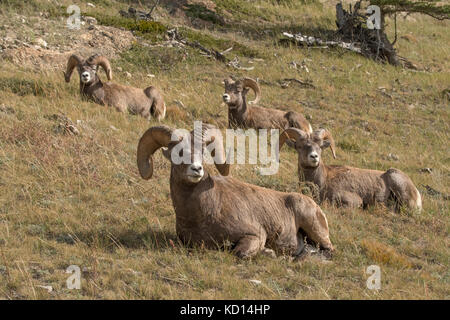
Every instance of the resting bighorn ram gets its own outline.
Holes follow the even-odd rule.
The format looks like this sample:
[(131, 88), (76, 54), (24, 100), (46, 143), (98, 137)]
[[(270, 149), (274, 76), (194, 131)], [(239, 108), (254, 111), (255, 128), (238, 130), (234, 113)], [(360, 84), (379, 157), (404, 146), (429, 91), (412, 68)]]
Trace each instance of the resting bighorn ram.
[(386, 171), (362, 169), (346, 166), (329, 166), (324, 164), (321, 158), (322, 149), (330, 147), (334, 158), (336, 158), (334, 141), (330, 132), (324, 129), (319, 129), (310, 134), (295, 128), (289, 128), (280, 135), (279, 146), (280, 150), (287, 139), (295, 140), (295, 147), (298, 153), (298, 172), (299, 178), (312, 182), (317, 185), (320, 191), (320, 201), (327, 200), (339, 206), (361, 207), (365, 208), (378, 202), (388, 205), (390, 201), (394, 200), (396, 211), (405, 204), (408, 208), (421, 210), (422, 203), (420, 194), (410, 178), (400, 170), (392, 168)]
[(66, 82), (69, 82), (74, 69), (76, 67), (80, 77), (80, 92), (82, 96), (99, 104), (115, 107), (120, 112), (128, 111), (133, 114), (139, 114), (150, 121), (151, 115), (159, 120), (165, 118), (166, 108), (163, 98), (158, 89), (152, 86), (142, 89), (132, 87), (109, 82), (103, 83), (97, 75), (98, 66), (100, 66), (105, 70), (108, 80), (112, 80), (112, 72), (110, 64), (106, 57), (96, 54), (85, 60), (76, 55), (70, 56), (67, 65), (67, 69), (64, 74)]
[[(279, 110), (261, 107), (256, 105), (259, 101), (261, 96), (261, 91), (258, 83), (254, 80), (249, 78), (245, 78), (241, 80), (234, 81), (230, 78), (224, 80), (225, 92), (222, 97), (224, 102), (228, 105), (228, 112), (229, 128), (234, 128), (238, 127), (243, 128), (266, 129), (285, 129), (289, 127), (295, 127), (303, 130), (306, 132), (312, 132), (312, 129), (308, 121), (300, 114), (293, 111), (286, 112)], [(250, 87), (255, 93), (255, 100), (247, 102), (246, 97)]]
[[(141, 177), (149, 180), (153, 173), (153, 154), (160, 148), (165, 147), (163, 155), (171, 161), (170, 192), (176, 215), (176, 229), (178, 237), (186, 244), (202, 244), (209, 248), (217, 248), (229, 241), (234, 245), (233, 253), (242, 258), (250, 257), (269, 247), (276, 251), (294, 255), (300, 254), (304, 247), (303, 234), (316, 243), (327, 252), (331, 252), (333, 247), (330, 241), (327, 219), (318, 205), (309, 197), (296, 193), (284, 193), (245, 183), (229, 176), (230, 165), (226, 163), (222, 137), (219, 130), (210, 125), (202, 127), (201, 148), (194, 148), (194, 134), (182, 136), (173, 135), (174, 130), (166, 126), (155, 126), (147, 130), (140, 139), (137, 150), (137, 163)], [(210, 148), (210, 143), (216, 143), (212, 155), (218, 159), (214, 163), (221, 176), (212, 175), (202, 166), (201, 156), (204, 148)], [(189, 141), (187, 150), (183, 149), (183, 157), (187, 156), (192, 164), (175, 164), (173, 160), (173, 148), (182, 141)]]

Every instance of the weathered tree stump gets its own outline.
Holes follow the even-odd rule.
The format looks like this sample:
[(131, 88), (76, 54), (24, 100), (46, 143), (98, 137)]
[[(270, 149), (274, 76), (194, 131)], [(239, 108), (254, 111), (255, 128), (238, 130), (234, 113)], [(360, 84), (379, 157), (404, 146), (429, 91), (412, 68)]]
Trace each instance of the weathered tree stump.
[(393, 65), (399, 65), (399, 60), (397, 56), (396, 51), (388, 39), (384, 29), (384, 17), (382, 12), (380, 12), (380, 29), (369, 29), (367, 26), (368, 15), (360, 13), (361, 0), (355, 4), (353, 11), (351, 4), (349, 11), (344, 10), (341, 3), (336, 4), (336, 22), (341, 40), (346, 42), (357, 43), (361, 50), (361, 54), (375, 60), (385, 61)]

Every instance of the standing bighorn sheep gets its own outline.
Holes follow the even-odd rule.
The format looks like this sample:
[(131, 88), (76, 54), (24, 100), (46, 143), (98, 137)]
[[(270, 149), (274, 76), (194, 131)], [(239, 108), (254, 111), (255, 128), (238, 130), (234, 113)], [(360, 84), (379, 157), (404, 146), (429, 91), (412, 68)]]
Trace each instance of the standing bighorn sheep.
[[(261, 91), (258, 83), (254, 80), (249, 78), (245, 78), (241, 80), (234, 81), (230, 78), (224, 80), (225, 92), (222, 97), (224, 102), (228, 105), (228, 110), (229, 128), (241, 127), (259, 129), (285, 129), (289, 127), (295, 127), (303, 130), (307, 132), (312, 132), (311, 126), (304, 116), (293, 111), (289, 112), (261, 107), (256, 105), (259, 101), (261, 96)], [(253, 90), (256, 96), (254, 101), (247, 102), (246, 98), (249, 88)]]
[(334, 158), (336, 158), (334, 140), (330, 132), (324, 129), (319, 129), (310, 134), (295, 128), (289, 128), (280, 135), (279, 146), (280, 150), (287, 139), (293, 139), (298, 153), (298, 171), (299, 179), (312, 182), (317, 185), (320, 191), (320, 201), (327, 200), (339, 206), (361, 207), (365, 208), (378, 202), (388, 205), (390, 201), (395, 201), (395, 209), (399, 210), (402, 205), (406, 205), (408, 208), (421, 210), (422, 203), (420, 194), (410, 178), (400, 170), (392, 168), (386, 171), (362, 169), (346, 166), (329, 166), (324, 164), (321, 158), (322, 149), (330, 147)]
[(106, 57), (96, 54), (85, 60), (76, 55), (70, 56), (67, 65), (67, 69), (64, 74), (66, 82), (69, 82), (74, 69), (76, 67), (80, 77), (80, 92), (82, 96), (92, 100), (96, 103), (114, 107), (120, 112), (128, 111), (134, 114), (139, 114), (150, 121), (151, 115), (159, 120), (165, 118), (166, 108), (163, 98), (158, 89), (152, 86), (142, 89), (122, 85), (110, 82), (103, 83), (99, 78), (97, 74), (98, 66), (101, 66), (105, 70), (108, 80), (112, 80), (112, 72), (110, 64)]
[[(202, 244), (209, 248), (217, 248), (229, 240), (234, 246), (234, 253), (241, 258), (250, 257), (269, 247), (277, 251), (294, 255), (300, 254), (304, 248), (303, 234), (313, 241), (318, 243), (325, 252), (330, 252), (333, 248), (329, 238), (328, 224), (326, 217), (318, 205), (309, 197), (296, 193), (284, 193), (245, 183), (228, 176), (231, 166), (226, 163), (222, 137), (219, 130), (209, 125), (203, 127), (200, 139), (201, 147), (194, 148), (194, 134), (182, 136), (176, 134), (173, 129), (166, 126), (151, 127), (144, 133), (139, 142), (137, 150), (137, 163), (141, 177), (149, 180), (153, 173), (153, 155), (159, 148), (166, 147), (162, 154), (171, 161), (170, 192), (176, 215), (176, 229), (178, 237), (185, 243)], [(204, 169), (201, 158), (203, 150), (210, 147), (210, 143), (216, 143), (212, 155), (218, 159), (214, 164), (222, 176), (214, 176)], [(187, 157), (192, 164), (175, 164), (172, 153), (179, 154), (173, 148), (182, 141), (187, 141), (189, 147), (183, 150), (183, 158)]]

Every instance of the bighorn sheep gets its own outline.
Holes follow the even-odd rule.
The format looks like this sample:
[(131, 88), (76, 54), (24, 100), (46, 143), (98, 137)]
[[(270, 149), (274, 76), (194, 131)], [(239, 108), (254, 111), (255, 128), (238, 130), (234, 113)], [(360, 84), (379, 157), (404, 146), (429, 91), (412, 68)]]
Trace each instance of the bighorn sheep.
[(322, 149), (330, 147), (334, 158), (336, 158), (334, 140), (330, 132), (324, 129), (319, 129), (310, 134), (295, 128), (289, 128), (280, 135), (279, 144), (280, 150), (287, 139), (295, 140), (295, 147), (298, 153), (298, 174), (300, 179), (312, 182), (320, 189), (320, 201), (327, 200), (339, 206), (361, 207), (365, 208), (378, 202), (388, 205), (393, 200), (397, 211), (404, 205), (411, 209), (421, 210), (422, 203), (420, 194), (410, 178), (400, 170), (392, 168), (386, 171), (362, 169), (346, 166), (328, 166), (324, 164), (321, 158)]
[(152, 86), (142, 89), (122, 85), (110, 82), (103, 83), (99, 78), (97, 74), (98, 65), (105, 70), (108, 80), (112, 80), (112, 72), (110, 64), (106, 57), (96, 54), (85, 60), (81, 59), (79, 56), (75, 55), (70, 56), (67, 65), (67, 69), (64, 73), (65, 81), (69, 82), (74, 69), (76, 67), (80, 77), (80, 92), (83, 97), (90, 99), (99, 104), (115, 107), (120, 112), (124, 112), (127, 110), (131, 113), (140, 115), (149, 120), (152, 116), (158, 119), (159, 121), (165, 117), (166, 107), (163, 98), (158, 89)]
[[(279, 110), (261, 107), (256, 105), (259, 101), (261, 96), (261, 91), (258, 83), (254, 80), (249, 78), (245, 78), (241, 80), (234, 81), (230, 78), (224, 80), (225, 92), (222, 97), (224, 102), (228, 105), (228, 110), (229, 128), (234, 128), (238, 127), (260, 129), (285, 129), (289, 127), (295, 127), (303, 130), (307, 132), (312, 132), (311, 126), (304, 116), (298, 113), (291, 111), (287, 112)], [(256, 96), (254, 101), (247, 102), (246, 98), (249, 88), (253, 90)]]
[[(209, 248), (217, 248), (227, 242), (234, 245), (233, 253), (242, 258), (250, 257), (261, 251), (266, 251), (266, 245), (278, 252), (294, 255), (300, 254), (304, 248), (303, 235), (320, 245), (326, 254), (334, 250), (329, 238), (327, 218), (318, 205), (309, 197), (296, 193), (284, 193), (245, 183), (229, 176), (230, 166), (225, 160), (222, 136), (217, 128), (204, 124), (200, 139), (201, 147), (194, 148), (194, 134), (179, 136), (173, 129), (166, 126), (157, 126), (149, 128), (140, 139), (137, 150), (137, 163), (141, 177), (149, 180), (153, 173), (153, 154), (160, 148), (165, 147), (163, 155), (171, 161), (170, 192), (176, 215), (176, 229), (178, 237), (186, 244), (202, 244)], [(211, 175), (202, 165), (201, 155), (205, 148), (210, 148), (211, 143), (216, 144), (212, 153), (218, 160), (214, 163), (221, 176)], [(183, 156), (188, 158), (192, 164), (176, 164), (173, 160), (177, 152), (174, 148), (182, 141), (188, 141), (187, 148), (182, 150)]]

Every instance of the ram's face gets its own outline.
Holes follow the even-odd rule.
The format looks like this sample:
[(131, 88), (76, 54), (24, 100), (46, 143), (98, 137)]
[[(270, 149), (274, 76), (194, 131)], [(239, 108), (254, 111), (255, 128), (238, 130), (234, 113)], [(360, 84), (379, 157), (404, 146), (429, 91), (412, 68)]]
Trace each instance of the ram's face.
[(202, 156), (204, 144), (200, 144), (198, 148), (194, 148), (194, 143), (183, 140), (178, 143), (169, 145), (168, 149), (163, 153), (172, 163), (172, 169), (176, 172), (175, 176), (180, 178), (182, 183), (189, 184), (198, 184), (204, 177), (205, 173), (202, 161)]
[(225, 92), (222, 97), (223, 101), (229, 106), (237, 106), (242, 104), (243, 99), (243, 95), (244, 89), (241, 83), (237, 82), (231, 82), (228, 80), (224, 80), (225, 88)]
[(319, 166), (321, 155), (322, 150), (320, 146), (320, 141), (317, 141), (311, 138), (301, 138), (296, 141), (295, 147), (299, 155), (299, 161), (303, 167), (315, 167)]
[(79, 69), (80, 81), (85, 84), (88, 84), (92, 82), (96, 79), (97, 67), (98, 66), (94, 65), (87, 64), (86, 63), (80, 66), (79, 65)]

